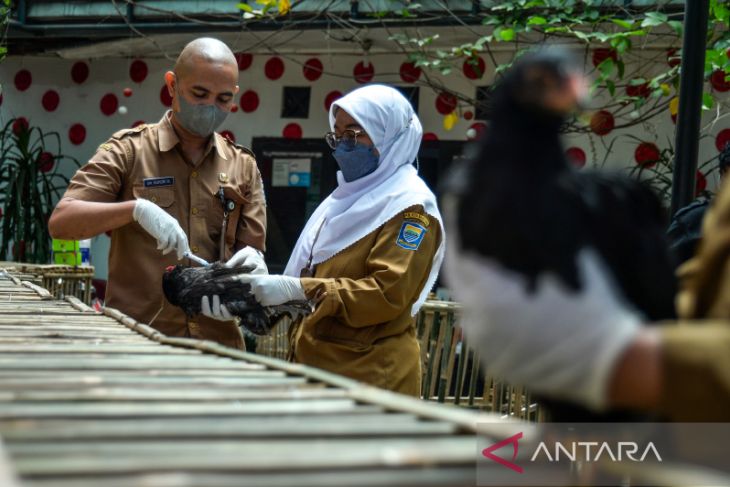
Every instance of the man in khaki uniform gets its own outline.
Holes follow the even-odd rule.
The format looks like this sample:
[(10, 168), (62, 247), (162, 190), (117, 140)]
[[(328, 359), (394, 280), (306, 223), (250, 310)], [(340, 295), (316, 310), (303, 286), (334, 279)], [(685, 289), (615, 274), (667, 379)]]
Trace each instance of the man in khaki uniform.
[(420, 349), (415, 334), (415, 317), (435, 281), (444, 253), (444, 234), (435, 197), (413, 167), (422, 137), (421, 125), (409, 102), (395, 89), (380, 85), (371, 85), (353, 91), (333, 104), (330, 111), (331, 132), (325, 136), (339, 167), (337, 188), (314, 212), (301, 234), (283, 275), (240, 276), (240, 281), (249, 282), (258, 301), (265, 305), (275, 305), (307, 298), (315, 302), (315, 311), (290, 329), (292, 360), (333, 372), (383, 388), (415, 396), (420, 396)]
[[(112, 240), (109, 261), (109, 281), (106, 304), (156, 328), (167, 335), (212, 340), (236, 348), (244, 348), (241, 332), (233, 321), (218, 321), (204, 317), (188, 321), (182, 311), (166, 302), (162, 294), (161, 279), (166, 267), (176, 264), (187, 250), (211, 262), (221, 260), (231, 265), (243, 263), (254, 265), (258, 271), (266, 272), (261, 256), (265, 243), (265, 203), (261, 179), (253, 153), (214, 132), (234, 103), (238, 77), (237, 63), (229, 48), (216, 39), (202, 38), (189, 43), (180, 55), (173, 71), (166, 72), (165, 80), (173, 101), (172, 111), (168, 111), (159, 122), (117, 132), (97, 150), (88, 163), (76, 173), (49, 221), (49, 228), (54, 238), (83, 239), (112, 230)], [(223, 237), (224, 205), (220, 196), (221, 191), (227, 206), (228, 220)]]

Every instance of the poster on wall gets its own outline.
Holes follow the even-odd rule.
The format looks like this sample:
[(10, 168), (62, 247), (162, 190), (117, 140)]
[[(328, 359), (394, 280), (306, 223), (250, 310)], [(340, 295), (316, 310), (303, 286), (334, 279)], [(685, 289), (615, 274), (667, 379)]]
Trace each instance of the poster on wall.
[(311, 158), (273, 158), (272, 182), (272, 186), (277, 187), (309, 187), (311, 182)]

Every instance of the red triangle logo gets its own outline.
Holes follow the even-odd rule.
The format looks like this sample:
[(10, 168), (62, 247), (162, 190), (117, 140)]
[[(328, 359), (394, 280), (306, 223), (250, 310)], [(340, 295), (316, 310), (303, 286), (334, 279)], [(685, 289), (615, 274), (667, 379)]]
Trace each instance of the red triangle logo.
[[(482, 455), (516, 472), (521, 474), (524, 472), (523, 468), (513, 463), (518, 453), (518, 440), (523, 437), (523, 433), (521, 432), (482, 450)], [(511, 461), (505, 460), (505, 459), (494, 454), (493, 452), (510, 444), (513, 446), (513, 452)]]

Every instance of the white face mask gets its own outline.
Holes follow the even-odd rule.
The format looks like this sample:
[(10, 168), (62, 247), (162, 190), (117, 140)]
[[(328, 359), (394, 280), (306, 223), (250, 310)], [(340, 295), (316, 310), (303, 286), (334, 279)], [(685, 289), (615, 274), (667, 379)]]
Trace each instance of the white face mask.
[(209, 136), (221, 125), (228, 115), (227, 111), (221, 110), (216, 104), (209, 104), (195, 105), (188, 102), (181, 94), (177, 86), (175, 90), (179, 105), (179, 111), (174, 113), (181, 125), (191, 132), (203, 137)]

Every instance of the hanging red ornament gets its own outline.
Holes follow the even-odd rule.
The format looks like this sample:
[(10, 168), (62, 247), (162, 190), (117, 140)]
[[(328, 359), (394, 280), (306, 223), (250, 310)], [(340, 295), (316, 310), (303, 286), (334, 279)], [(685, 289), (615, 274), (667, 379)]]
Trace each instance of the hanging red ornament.
[(15, 86), (18, 91), (24, 91), (28, 89), (32, 83), (32, 76), (29, 70), (25, 69), (21, 69), (21, 70), (17, 72), (15, 76), (14, 81)]
[(234, 134), (229, 130), (224, 130), (220, 132), (220, 135), (229, 140), (235, 143), (236, 139)]
[(466, 120), (470, 120), (474, 118), (474, 115), (472, 111), (465, 111), (463, 114), (463, 118)]
[(375, 69), (373, 63), (368, 62), (367, 66), (362, 60), (355, 65), (353, 69), (353, 76), (356, 82), (362, 84), (370, 82), (373, 78), (375, 74)]
[(324, 107), (326, 111), (329, 111), (331, 106), (335, 101), (343, 96), (341, 92), (337, 91), (330, 91), (326, 96), (324, 102)]
[(259, 104), (259, 98), (256, 92), (252, 90), (248, 90), (242, 94), (240, 98), (240, 107), (244, 113), (249, 113), (254, 112), (258, 108)]
[(241, 52), (242, 53), (236, 53), (235, 56), (238, 66), (239, 71), (243, 71), (247, 69), (252, 65), (253, 55), (249, 53), (245, 53)]
[(39, 155), (37, 162), (37, 166), (40, 172), (46, 173), (52, 170), (55, 163), (55, 159), (52, 153), (45, 151)]
[(310, 81), (315, 81), (320, 78), (323, 72), (323, 64), (318, 58), (312, 58), (307, 60), (303, 66), (303, 74), (306, 79)]
[(284, 63), (281, 58), (277, 57), (272, 57), (266, 62), (265, 67), (265, 74), (268, 79), (272, 80), (276, 80), (280, 78), (283, 74), (285, 69)]
[(426, 132), (428, 133), (424, 133), (422, 139), (424, 141), (437, 141), (439, 140), (437, 135), (435, 133), (431, 132)]
[(653, 168), (660, 159), (660, 151), (656, 144), (649, 142), (642, 142), (635, 149), (634, 157), (637, 165), (647, 168)]
[(89, 75), (89, 67), (87, 63), (82, 61), (78, 61), (72, 66), (71, 73), (71, 77), (74, 82), (78, 84), (85, 82)]
[(69, 132), (69, 139), (71, 143), (75, 145), (79, 145), (83, 143), (86, 137), (86, 129), (84, 125), (79, 123), (76, 123), (70, 127)]
[(571, 164), (576, 167), (582, 168), (586, 165), (587, 159), (585, 151), (579, 147), (570, 147), (565, 151), (566, 157)]
[(163, 85), (160, 92), (160, 100), (163, 105), (167, 107), (171, 107), (172, 105), (172, 98), (166, 85)]
[(127, 87), (128, 88), (124, 88), (123, 92), (123, 96), (126, 97), (131, 97), (133, 93), (133, 91), (131, 88)]
[(634, 97), (640, 97), (647, 98), (651, 95), (651, 91), (648, 83), (644, 83), (637, 85), (630, 85), (632, 84), (627, 85), (625, 89), (627, 96)]
[(119, 106), (118, 99), (115, 94), (110, 93), (106, 93), (100, 101), (100, 109), (103, 114), (107, 116), (114, 114), (117, 110)]
[(608, 58), (611, 58), (614, 62), (618, 61), (618, 56), (617, 52), (613, 49), (607, 48), (597, 48), (593, 50), (592, 59), (592, 63), (595, 68)]
[(464, 61), (462, 67), (463, 74), (469, 79), (475, 80), (482, 78), (485, 72), (486, 62), (479, 56), (474, 56)]
[(600, 110), (591, 117), (590, 124), (591, 130), (596, 134), (602, 136), (606, 135), (612, 131), (615, 126), (615, 122), (613, 114), (606, 110)]
[(12, 131), (15, 136), (19, 136), (25, 132), (29, 130), (29, 123), (26, 118), (21, 116), (16, 118), (12, 125)]
[(416, 67), (414, 63), (410, 62), (403, 62), (400, 67), (399, 71), (400, 77), (403, 82), (410, 83), (414, 83), (419, 80), (422, 73), (421, 67)]
[(680, 65), (681, 63), (681, 58), (678, 53), (677, 49), (672, 48), (667, 50), (667, 64), (671, 67), (675, 67)]
[(138, 83), (142, 83), (146, 78), (148, 74), (148, 66), (144, 61), (140, 60), (135, 60), (130, 64), (129, 74), (132, 81)]
[(696, 179), (695, 196), (697, 196), (701, 193), (706, 190), (707, 186), (707, 180), (705, 175), (701, 171), (697, 170), (696, 175)]
[(458, 100), (453, 94), (444, 92), (439, 94), (435, 102), (436, 110), (442, 115), (447, 115), (453, 112), (456, 108), (458, 104)]
[(49, 90), (44, 93), (42, 100), (42, 105), (45, 110), (49, 112), (52, 112), (56, 110), (60, 102), (60, 97), (58, 93), (54, 90)]
[(715, 144), (718, 151), (722, 151), (726, 145), (726, 144), (730, 143), (730, 128), (727, 128), (720, 131), (717, 135), (715, 140)]
[(720, 92), (725, 92), (730, 91), (730, 82), (726, 78), (726, 74), (724, 70), (716, 70), (711, 74), (710, 78), (710, 82), (714, 90)]
[(481, 122), (478, 122), (471, 125), (467, 132), (467, 137), (471, 140), (476, 140), (481, 138), (486, 132), (487, 127), (485, 123)]
[(301, 139), (303, 134), (301, 126), (297, 123), (290, 123), (285, 126), (282, 133), (284, 138), (293, 139)]

